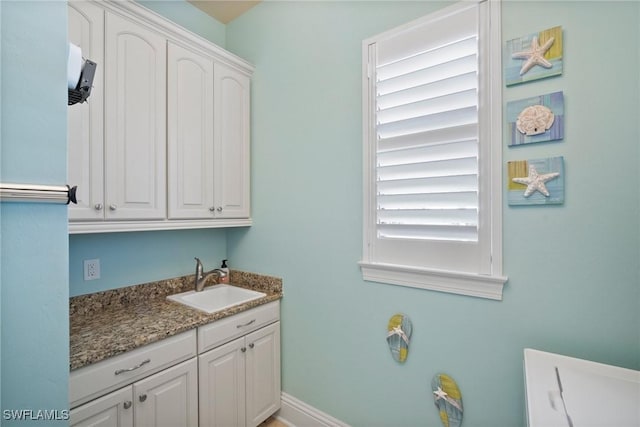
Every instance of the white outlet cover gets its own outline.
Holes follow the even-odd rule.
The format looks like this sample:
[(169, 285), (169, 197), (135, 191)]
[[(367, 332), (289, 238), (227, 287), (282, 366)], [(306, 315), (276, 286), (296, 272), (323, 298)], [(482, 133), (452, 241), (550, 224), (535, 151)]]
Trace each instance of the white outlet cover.
[(100, 279), (100, 263), (99, 259), (93, 259), (91, 260), (84, 260), (84, 279), (85, 281), (89, 280), (93, 280)]

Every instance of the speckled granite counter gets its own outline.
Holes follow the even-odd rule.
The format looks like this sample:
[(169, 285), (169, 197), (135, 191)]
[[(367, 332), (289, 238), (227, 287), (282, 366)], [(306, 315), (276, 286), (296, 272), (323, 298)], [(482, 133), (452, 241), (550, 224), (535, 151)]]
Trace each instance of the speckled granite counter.
[(70, 298), (70, 370), (74, 370), (82, 367), (188, 330), (281, 298), (282, 294), (282, 280), (278, 278), (232, 270), (230, 276), (230, 283), (267, 293), (265, 297), (210, 314), (165, 299), (167, 295), (193, 290), (193, 275), (186, 276)]

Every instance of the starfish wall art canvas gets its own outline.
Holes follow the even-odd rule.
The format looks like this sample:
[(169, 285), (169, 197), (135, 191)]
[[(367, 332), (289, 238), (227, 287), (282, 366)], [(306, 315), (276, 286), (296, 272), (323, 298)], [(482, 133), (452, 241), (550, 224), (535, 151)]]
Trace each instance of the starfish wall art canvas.
[(506, 85), (509, 86), (543, 78), (560, 75), (563, 71), (563, 46), (562, 27), (559, 26), (507, 41), (504, 54), (505, 74)]
[(543, 205), (564, 204), (564, 158), (560, 156), (558, 157), (512, 161), (507, 162), (507, 171), (508, 181), (507, 185), (508, 193), (508, 201), (509, 205)]
[(565, 122), (564, 109), (564, 92), (560, 91), (519, 100), (507, 102), (506, 113), (506, 124), (505, 135), (508, 140), (508, 146), (514, 146), (540, 142), (557, 141), (563, 139)]

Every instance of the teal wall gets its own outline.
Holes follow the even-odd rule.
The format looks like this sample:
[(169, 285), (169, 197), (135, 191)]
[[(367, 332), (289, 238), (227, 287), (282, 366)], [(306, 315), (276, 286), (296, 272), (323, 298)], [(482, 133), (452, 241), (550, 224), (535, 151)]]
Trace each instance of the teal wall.
[[(282, 304), (283, 391), (354, 426), (440, 425), (429, 386), (433, 374), (445, 371), (457, 380), (463, 392), (466, 426), (525, 426), (522, 349), (530, 347), (640, 370), (640, 230), (638, 152), (640, 2), (504, 2), (502, 13), (504, 41), (561, 24), (565, 35), (565, 71), (562, 76), (503, 90), (503, 102), (558, 90), (564, 90), (567, 123), (565, 141), (504, 150), (504, 161), (562, 155), (566, 163), (566, 201), (563, 206), (511, 208), (504, 203), (504, 266), (509, 279), (501, 302), (373, 283), (363, 282), (357, 263), (361, 256), (362, 210), (361, 40), (441, 7), (434, 2), (264, 2), (227, 26), (227, 48), (256, 65), (252, 89), (252, 190), (253, 228), (228, 231), (228, 254), (238, 268), (283, 276), (285, 297)], [(402, 366), (392, 360), (385, 341), (387, 320), (397, 311), (410, 315), (415, 325), (408, 361)]]
[[(200, 257), (206, 269), (218, 268), (221, 260), (226, 258), (226, 231), (213, 229), (197, 230), (173, 231), (76, 235), (69, 235), (69, 287), (71, 296), (84, 294), (190, 274), (195, 271), (195, 256)], [(223, 47), (225, 43), (225, 25), (205, 14), (185, 1), (159, 0), (138, 2), (159, 14), (187, 28), (191, 31)], [(91, 281), (83, 281), (83, 260), (100, 258), (101, 278)]]
[[(558, 89), (566, 94), (567, 129), (564, 142), (503, 150), (506, 160), (564, 155), (566, 163), (566, 203), (560, 207), (504, 209), (504, 262), (509, 281), (501, 302), (364, 282), (356, 265), (361, 256), (362, 201), (360, 41), (442, 6), (434, 2), (265, 2), (225, 27), (224, 44), (257, 66), (252, 88), (252, 204), (254, 225), (249, 229), (124, 233), (67, 237), (66, 209), (59, 205), (4, 203), (0, 204), (1, 409), (63, 409), (67, 403), (68, 333), (67, 296), (193, 272), (193, 255), (201, 254), (207, 268), (228, 255), (234, 267), (283, 277), (283, 391), (356, 426), (440, 425), (428, 386), (433, 374), (444, 371), (455, 377), (463, 391), (466, 426), (525, 426), (521, 350), (528, 346), (640, 370), (640, 245), (639, 138), (640, 4), (636, 2), (504, 2), (503, 7), (503, 40), (557, 25), (564, 26), (566, 57), (564, 76), (504, 90), (504, 102)], [(64, 85), (66, 62), (66, 9), (63, 2), (1, 1), (1, 180), (59, 184), (66, 181), (66, 111)], [(414, 333), (407, 364), (395, 364), (384, 340), (389, 316), (403, 311), (414, 320)], [(101, 258), (102, 280), (82, 282), (82, 259)], [(149, 6), (178, 22), (191, 12), (170, 12), (176, 5)], [(206, 27), (200, 17), (182, 22), (202, 35)], [(219, 23), (212, 20), (213, 36), (220, 43)]]
[[(69, 236), (69, 291), (71, 296), (79, 295), (191, 274), (195, 272), (195, 256), (200, 258), (206, 270), (219, 267), (221, 260), (226, 258), (226, 231), (222, 229), (205, 229), (201, 230), (151, 231), (140, 232), (76, 235)], [(83, 281), (83, 260), (100, 258), (101, 278), (90, 281)]]
[[(0, 206), (1, 300), (1, 410), (33, 409), (64, 410), (68, 405), (68, 272), (67, 209), (65, 205), (2, 202)], [(0, 181), (60, 185), (66, 183), (66, 57), (67, 53), (66, 6), (64, 2), (27, 2), (1, 1), (1, 26), (1, 150)], [(42, 421), (25, 422), (1, 420), (3, 425), (43, 425)], [(50, 421), (45, 425), (67, 425), (65, 421)]]

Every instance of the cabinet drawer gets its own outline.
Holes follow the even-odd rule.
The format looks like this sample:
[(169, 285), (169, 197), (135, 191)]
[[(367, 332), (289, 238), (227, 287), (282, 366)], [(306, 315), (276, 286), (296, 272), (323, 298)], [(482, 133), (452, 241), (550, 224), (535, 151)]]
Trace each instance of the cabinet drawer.
[(139, 379), (178, 363), (196, 355), (196, 330), (191, 330), (163, 340), (76, 370), (70, 373), (69, 384), (69, 392), (70, 404), (72, 408), (117, 388), (130, 384)]
[(198, 353), (200, 354), (217, 346), (227, 342), (235, 338), (246, 334), (268, 324), (279, 320), (280, 307), (279, 306), (279, 301), (275, 301), (252, 309), (198, 328)]

